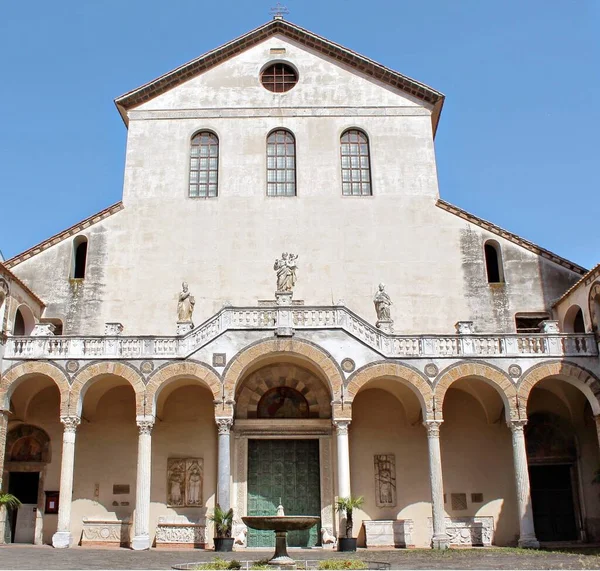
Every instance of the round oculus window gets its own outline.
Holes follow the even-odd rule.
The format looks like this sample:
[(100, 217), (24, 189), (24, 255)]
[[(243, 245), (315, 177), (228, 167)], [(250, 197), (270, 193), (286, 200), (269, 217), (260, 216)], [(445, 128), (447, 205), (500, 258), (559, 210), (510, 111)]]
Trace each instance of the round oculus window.
[(265, 68), (261, 74), (261, 84), (268, 90), (277, 93), (287, 92), (295, 86), (298, 81), (298, 74), (294, 68), (284, 63), (276, 63)]

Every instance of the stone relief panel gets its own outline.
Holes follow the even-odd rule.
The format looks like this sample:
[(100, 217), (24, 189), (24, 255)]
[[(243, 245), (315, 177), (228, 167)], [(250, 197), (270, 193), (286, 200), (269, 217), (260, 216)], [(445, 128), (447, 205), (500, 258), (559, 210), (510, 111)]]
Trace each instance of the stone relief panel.
[(395, 454), (388, 454), (384, 455), (374, 455), (375, 475), (376, 505), (379, 507), (392, 507), (396, 506), (396, 481), (395, 458)]
[(202, 506), (203, 502), (202, 492), (203, 486), (203, 458), (190, 458), (186, 459), (178, 458), (169, 458), (167, 466), (167, 505), (170, 507), (197, 507)]

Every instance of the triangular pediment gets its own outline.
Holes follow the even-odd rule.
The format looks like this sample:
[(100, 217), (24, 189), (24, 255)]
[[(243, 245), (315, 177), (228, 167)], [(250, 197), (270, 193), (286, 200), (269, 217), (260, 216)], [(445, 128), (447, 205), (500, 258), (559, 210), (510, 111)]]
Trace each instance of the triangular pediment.
[(363, 76), (402, 92), (431, 109), (432, 125), (435, 133), (444, 99), (444, 95), (422, 83), (403, 75), (361, 55), (282, 19), (275, 19), (254, 30), (187, 63), (152, 81), (117, 98), (115, 102), (124, 121), (128, 123), (127, 111), (137, 107), (198, 76), (274, 36), (281, 36), (311, 51), (351, 69)]

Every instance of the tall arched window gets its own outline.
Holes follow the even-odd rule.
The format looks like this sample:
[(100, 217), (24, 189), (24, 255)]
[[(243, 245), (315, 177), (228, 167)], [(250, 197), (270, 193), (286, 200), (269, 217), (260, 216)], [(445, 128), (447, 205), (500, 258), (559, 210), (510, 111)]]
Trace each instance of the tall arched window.
[(372, 195), (369, 144), (368, 139), (365, 133), (356, 129), (351, 129), (344, 132), (341, 137), (341, 155), (342, 187), (343, 195), (351, 196)]
[(207, 131), (202, 131), (193, 136), (191, 141), (189, 195), (191, 197), (216, 197), (218, 193), (218, 170), (219, 142), (218, 138), (214, 133)]
[(73, 246), (73, 272), (72, 277), (76, 279), (81, 279), (85, 278), (88, 242), (86, 236), (78, 236), (74, 239)]
[(504, 281), (501, 252), (499, 244), (494, 241), (487, 241), (484, 246), (484, 250), (486, 267), (487, 279), (488, 283), (503, 283)]
[(277, 130), (270, 133), (267, 138), (267, 196), (296, 196), (296, 186), (295, 139), (291, 132), (284, 130)]

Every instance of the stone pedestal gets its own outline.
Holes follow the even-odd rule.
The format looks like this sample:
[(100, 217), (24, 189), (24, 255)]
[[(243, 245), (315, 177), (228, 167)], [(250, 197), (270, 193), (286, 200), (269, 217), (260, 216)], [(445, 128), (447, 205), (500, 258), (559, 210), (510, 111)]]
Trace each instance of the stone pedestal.
[(160, 516), (156, 529), (156, 548), (170, 549), (177, 548), (199, 548), (204, 549), (206, 546), (206, 524), (204, 519), (201, 521), (191, 521), (185, 516)]
[(412, 519), (405, 519), (401, 520), (367, 520), (363, 521), (365, 529), (366, 547), (393, 548), (405, 548), (414, 547), (412, 535), (414, 527), (414, 523)]
[(105, 322), (105, 336), (121, 336), (124, 328), (120, 322)]
[(385, 333), (393, 333), (393, 320), (389, 319), (381, 319), (383, 320), (378, 320), (376, 323), (376, 327)]
[(83, 517), (83, 524), (81, 546), (106, 546), (119, 547), (129, 545), (130, 533), (130, 520), (108, 519), (105, 517)]
[(54, 336), (55, 325), (51, 323), (36, 323), (33, 329), (30, 334), (31, 337), (44, 336)]
[(60, 496), (57, 531), (52, 538), (52, 545), (56, 548), (66, 548), (70, 547), (72, 539), (70, 529), (73, 482), (76, 430), (80, 422), (80, 417), (61, 417), (61, 421), (64, 425), (60, 484)]
[(194, 327), (193, 323), (191, 321), (187, 321), (185, 322), (177, 322), (177, 330), (176, 335), (181, 336), (179, 335), (184, 335), (192, 330)]
[(474, 333), (474, 321), (458, 321), (455, 325), (455, 329), (457, 334), (462, 335), (469, 335)]

